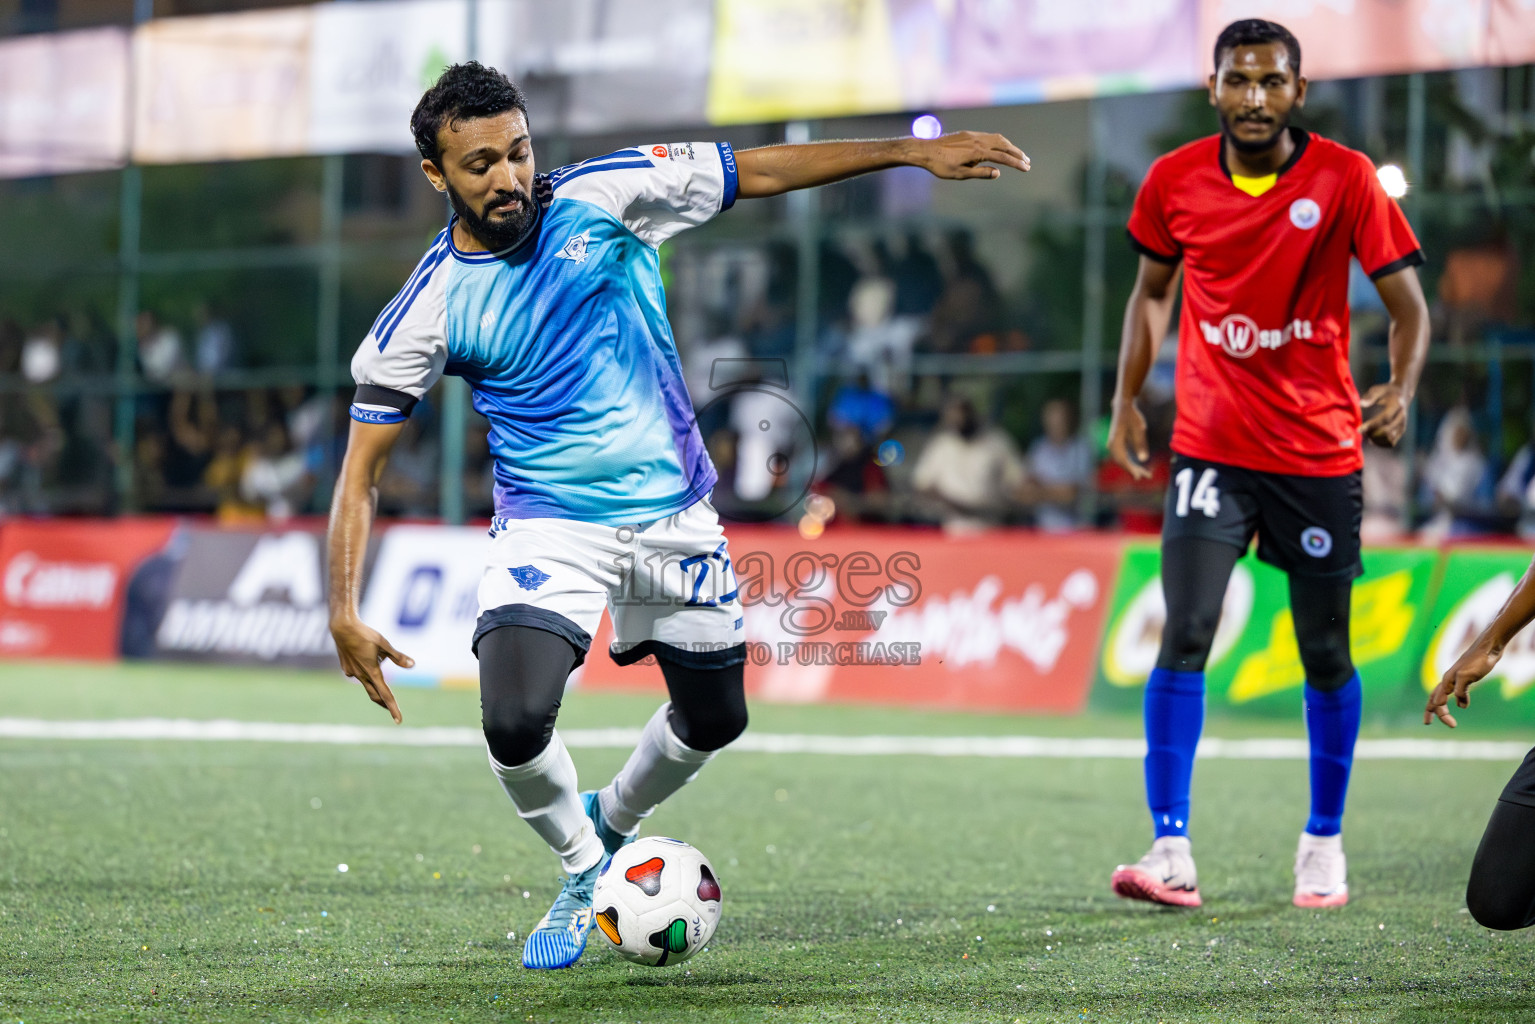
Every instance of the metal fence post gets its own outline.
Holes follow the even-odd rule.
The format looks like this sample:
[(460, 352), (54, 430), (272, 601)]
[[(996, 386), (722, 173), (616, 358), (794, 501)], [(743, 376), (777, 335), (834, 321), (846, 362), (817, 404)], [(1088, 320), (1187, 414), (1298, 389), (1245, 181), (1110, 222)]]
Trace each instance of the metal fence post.
[[(1080, 434), (1092, 446), (1096, 440), (1096, 427), (1102, 404), (1102, 351), (1104, 339), (1106, 288), (1106, 190), (1107, 164), (1104, 152), (1105, 117), (1101, 100), (1088, 100), (1089, 146), (1084, 193), (1083, 327), (1081, 350), (1081, 375), (1079, 391)], [(1090, 477), (1082, 491), (1078, 511), (1084, 523), (1091, 524), (1096, 520), (1098, 498), (1095, 478)]]
[(142, 177), (140, 167), (129, 164), (120, 174), (118, 280), (115, 324), (117, 339), (114, 380), (115, 397), (113, 438), (117, 456), (114, 477), (116, 506), (119, 511), (136, 511), (133, 494), (137, 366), (136, 320), (139, 310), (139, 258), (142, 211)]

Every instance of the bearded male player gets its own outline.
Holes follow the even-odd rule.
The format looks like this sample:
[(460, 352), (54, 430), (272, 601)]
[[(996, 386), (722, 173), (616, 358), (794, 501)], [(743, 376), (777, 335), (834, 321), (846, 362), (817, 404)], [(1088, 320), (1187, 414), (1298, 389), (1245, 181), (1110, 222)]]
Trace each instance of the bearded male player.
[[(1145, 693), (1145, 784), (1156, 840), (1144, 858), (1114, 871), (1111, 887), (1122, 897), (1180, 906), (1201, 905), (1189, 836), (1191, 775), (1204, 715), (1204, 672), (1233, 565), (1257, 533), (1258, 557), (1287, 573), (1295, 632), (1305, 673), (1304, 704), (1310, 743), (1311, 807), (1297, 850), (1293, 902), (1306, 908), (1346, 904), (1349, 892), (1341, 834), (1346, 792), (1361, 713), (1361, 684), (1351, 660), (1349, 627), (1351, 583), (1362, 571), (1360, 552), (1362, 442), (1393, 446), (1402, 433), (1427, 351), (1429, 319), (1416, 270), (1423, 254), (1400, 208), (1385, 193), (1367, 156), (1288, 124), (1307, 96), (1299, 43), (1284, 27), (1260, 19), (1230, 24), (1217, 39), (1208, 91), (1222, 130), (1156, 160), (1139, 191), (1127, 228), (1140, 257), (1138, 278), (1126, 311), (1109, 444), (1110, 456), (1138, 479), (1149, 476), (1145, 421), (1135, 403), (1170, 318), (1179, 267), (1184, 272), (1176, 380), (1177, 416), (1162, 541), (1162, 582), (1167, 612), (1160, 652)], [(1348, 283), (1351, 256), (1369, 273), (1388, 311), (1390, 378), (1359, 397), (1350, 373)]]
[[(902, 139), (773, 146), (736, 153), (725, 142), (641, 145), (536, 176), (525, 96), (504, 74), (471, 62), (450, 67), (421, 99), (410, 122), (428, 181), (449, 199), (454, 213), (396, 298), (381, 313), (352, 360), (357, 387), (347, 450), (330, 515), (330, 625), (344, 670), (399, 722), (401, 713), (380, 669), (384, 658), (408, 668), (413, 662), (358, 618), (358, 600), (377, 483), (407, 416), (443, 373), (463, 376), (490, 428), (496, 509), (472, 642), (480, 664), (483, 727), (492, 770), (522, 816), (561, 859), (567, 876), (557, 900), (525, 940), (524, 967), (563, 968), (578, 960), (593, 921), (592, 892), (602, 862), (636, 834), (641, 820), (746, 728), (742, 610), (722, 528), (708, 498), (717, 476), (700, 438), (666, 313), (657, 246), (726, 210), (738, 199), (765, 197), (900, 165), (921, 166), (942, 179), (997, 179), (1003, 168), (1028, 169), (1028, 157), (1001, 135), (959, 132), (933, 140)], [(651, 718), (627, 764), (601, 792), (579, 793), (573, 763), (554, 726), (567, 678), (586, 655), (605, 606), (613, 615), (615, 660), (624, 665), (655, 655), (672, 698)]]

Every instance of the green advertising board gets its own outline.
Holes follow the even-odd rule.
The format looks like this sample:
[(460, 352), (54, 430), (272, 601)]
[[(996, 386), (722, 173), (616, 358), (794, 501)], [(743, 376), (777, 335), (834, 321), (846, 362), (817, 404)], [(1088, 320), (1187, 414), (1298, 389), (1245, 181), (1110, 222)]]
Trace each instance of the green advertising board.
[[(1238, 562), (1227, 589), (1221, 618), (1207, 667), (1207, 707), (1213, 711), (1293, 716), (1299, 709), (1300, 688), (1304, 682), (1284, 574), (1248, 555)], [(1355, 583), (1352, 598), (1352, 653), (1365, 688), (1366, 714), (1399, 714), (1422, 705), (1415, 685), (1429, 620), (1430, 591), (1439, 556), (1437, 551), (1416, 549), (1371, 549), (1364, 552), (1365, 575)], [(1140, 708), (1143, 688), (1157, 657), (1165, 614), (1160, 582), (1160, 547), (1153, 541), (1129, 545), (1121, 565), (1099, 657), (1091, 704), (1101, 710), (1131, 710)]]
[[(1532, 561), (1530, 551), (1503, 547), (1499, 549), (1451, 549), (1446, 556), (1440, 585), (1436, 594), (1427, 645), (1416, 674), (1414, 693), (1420, 703), (1462, 652), (1492, 620)], [(1535, 627), (1525, 629), (1509, 645), (1492, 673), (1472, 690), (1472, 706), (1468, 714), (1478, 719), (1531, 723), (1535, 720)]]

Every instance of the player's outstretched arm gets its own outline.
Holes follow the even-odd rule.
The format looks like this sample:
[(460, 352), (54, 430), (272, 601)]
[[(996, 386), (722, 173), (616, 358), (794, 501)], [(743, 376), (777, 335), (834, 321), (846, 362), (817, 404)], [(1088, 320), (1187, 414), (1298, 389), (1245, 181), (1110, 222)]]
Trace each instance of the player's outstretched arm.
[(395, 699), (380, 668), (385, 657), (404, 668), (413, 667), (413, 660), (397, 651), (383, 636), (362, 622), (358, 610), (363, 578), (363, 567), (376, 506), (377, 485), (391, 450), (403, 428), (403, 424), (370, 424), (353, 421), (331, 508), (327, 541), (328, 547), (330, 628), (344, 673), (360, 682), (373, 702), (387, 709), (397, 724), (403, 721)]
[(1140, 259), (1137, 279), (1125, 311), (1108, 445), (1109, 456), (1136, 479), (1147, 479), (1151, 476), (1145, 419), (1135, 403), (1156, 356), (1158, 346), (1168, 330), (1175, 293), (1178, 265), (1157, 261), (1143, 255)]
[(776, 145), (738, 152), (737, 157), (739, 198), (761, 198), (838, 181), (861, 174), (901, 166), (920, 166), (938, 177), (950, 179), (994, 179), (1000, 177), (1004, 166), (1027, 172), (1031, 163), (1022, 150), (1000, 134), (960, 131), (929, 140), (911, 138)]
[(1369, 389), (1361, 398), (1366, 418), (1362, 428), (1363, 435), (1374, 443), (1384, 447), (1394, 446), (1406, 430), (1408, 409), (1412, 402), (1426, 358), (1430, 335), (1429, 313), (1416, 269), (1409, 267), (1377, 279), (1375, 284), (1390, 317), (1389, 338), (1390, 380)]
[(1446, 672), (1429, 697), (1424, 716), (1424, 725), (1430, 724), (1436, 715), (1446, 726), (1453, 728), (1458, 724), (1446, 706), (1452, 693), (1459, 708), (1469, 707), (1468, 687), (1488, 675), (1498, 662), (1509, 641), (1535, 618), (1535, 563), (1532, 563), (1494, 619)]

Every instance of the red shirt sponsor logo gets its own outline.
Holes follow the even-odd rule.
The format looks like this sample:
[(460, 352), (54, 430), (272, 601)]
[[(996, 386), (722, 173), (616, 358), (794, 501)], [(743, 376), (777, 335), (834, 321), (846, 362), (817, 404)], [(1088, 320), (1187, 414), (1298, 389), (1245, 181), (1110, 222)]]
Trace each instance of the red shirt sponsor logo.
[(1256, 198), (1236, 188), (1222, 164), (1220, 136), (1198, 140), (1157, 160), (1140, 188), (1128, 226), (1140, 251), (1165, 262), (1182, 261), (1184, 274), (1177, 371), (1178, 416), (1171, 447), (1185, 455), (1270, 472), (1314, 476), (1341, 476), (1361, 469), (1359, 397), (1349, 366), (1348, 261), (1356, 256), (1367, 273), (1378, 276), (1421, 262), (1420, 246), (1398, 205), (1385, 194), (1367, 157), (1321, 137), (1297, 133), (1297, 153), (1269, 190)]
[(654, 145), (651, 151), (653, 156), (659, 159), (664, 159), (669, 157), (669, 151), (667, 147), (663, 145)]

